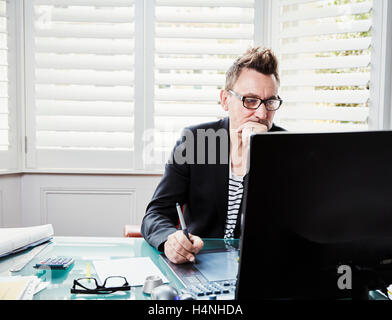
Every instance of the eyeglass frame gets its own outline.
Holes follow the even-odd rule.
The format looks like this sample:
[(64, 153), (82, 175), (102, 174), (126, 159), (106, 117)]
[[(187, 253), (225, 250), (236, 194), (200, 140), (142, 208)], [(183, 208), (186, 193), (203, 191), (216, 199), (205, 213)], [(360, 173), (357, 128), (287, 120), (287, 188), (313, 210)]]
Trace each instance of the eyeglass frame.
[[(257, 110), (263, 103), (267, 111), (277, 111), (281, 106), (283, 102), (283, 101), (278, 95), (277, 98), (266, 99), (264, 100), (260, 98), (254, 97), (247, 97), (243, 96), (236, 92), (231, 89), (228, 90), (228, 92), (235, 96), (240, 100), (242, 101), (243, 107), (249, 110)], [(246, 98), (250, 98), (254, 99), (259, 100), (259, 103), (257, 107), (253, 108), (247, 107), (245, 104), (245, 100)], [(275, 109), (269, 109), (266, 104), (267, 101), (271, 101), (269, 100), (275, 100), (279, 101), (279, 106)]]
[[(82, 278), (74, 279), (73, 283), (73, 287), (70, 289), (71, 293), (76, 294), (80, 293), (83, 294), (109, 294), (118, 291), (129, 291), (131, 288), (125, 277), (121, 276), (110, 276), (105, 279), (103, 285), (99, 285), (97, 279), (93, 277), (86, 277)], [(111, 278), (123, 278), (125, 282), (123, 286), (117, 287), (108, 287), (110, 288), (105, 287), (107, 280)], [(90, 279), (95, 281), (96, 288), (95, 289), (91, 289), (86, 287), (79, 282), (80, 280), (84, 280), (85, 279)], [(75, 286), (77, 285), (81, 287), (85, 289), (76, 289)]]

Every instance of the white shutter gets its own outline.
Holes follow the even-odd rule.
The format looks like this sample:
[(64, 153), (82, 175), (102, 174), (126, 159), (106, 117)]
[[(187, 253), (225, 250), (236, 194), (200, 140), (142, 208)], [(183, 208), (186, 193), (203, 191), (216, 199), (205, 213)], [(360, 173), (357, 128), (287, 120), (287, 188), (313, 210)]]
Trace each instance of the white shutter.
[(0, 171), (8, 171), (18, 169), (17, 148), (16, 105), (16, 96), (15, 91), (16, 87), (15, 74), (16, 51), (15, 40), (16, 37), (14, 28), (15, 24), (14, 6), (15, 4), (5, 0), (0, 0)]
[(153, 126), (156, 132), (155, 139), (156, 150), (170, 151), (182, 128), (189, 125), (216, 120), (227, 115), (219, 104), (219, 95), (225, 84), (225, 72), (237, 57), (245, 52), (254, 42), (255, 0), (240, 0), (222, 1), (218, 0), (194, 1), (155, 0), (155, 22), (154, 89)]
[(0, 1), (0, 67), (0, 150), (3, 154), (3, 151), (8, 151), (9, 146), (8, 133), (8, 114), (9, 110), (8, 101), (8, 56), (7, 33), (7, 28), (6, 5), (6, 1)]
[(28, 72), (27, 87), (27, 132), (28, 136), (27, 153), (27, 168), (58, 169), (134, 169), (134, 51), (135, 45), (134, 0), (36, 0), (26, 2), (27, 35), (26, 54)]
[(273, 3), (276, 7), (278, 30), (275, 35), (277, 40), (274, 46), (279, 58), (280, 64), (281, 86), (280, 95), (284, 102), (281, 108), (276, 114), (276, 122), (291, 131), (329, 131), (368, 130), (370, 74), (372, 23), (372, 0), (358, 1), (359, 0), (339, 1), (280, 0)]

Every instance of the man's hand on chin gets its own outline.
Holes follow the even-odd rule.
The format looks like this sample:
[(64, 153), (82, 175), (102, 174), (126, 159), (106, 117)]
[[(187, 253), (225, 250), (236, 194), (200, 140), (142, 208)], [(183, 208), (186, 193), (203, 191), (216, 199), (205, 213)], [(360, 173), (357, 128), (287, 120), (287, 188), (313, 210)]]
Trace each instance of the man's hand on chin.
[(257, 122), (255, 121), (249, 121), (245, 123), (238, 128), (237, 127), (237, 132), (241, 135), (242, 147), (246, 154), (247, 153), (249, 146), (250, 137), (252, 134), (256, 134), (268, 132), (269, 128), (269, 124), (267, 120), (261, 120)]
[(236, 129), (231, 132), (231, 154), (232, 170), (234, 174), (241, 176), (245, 175), (246, 171), (246, 166), (247, 158), (249, 147), (250, 136), (253, 134), (263, 133), (268, 132), (269, 128), (269, 124), (267, 120), (261, 120), (259, 121), (249, 121), (243, 124)]

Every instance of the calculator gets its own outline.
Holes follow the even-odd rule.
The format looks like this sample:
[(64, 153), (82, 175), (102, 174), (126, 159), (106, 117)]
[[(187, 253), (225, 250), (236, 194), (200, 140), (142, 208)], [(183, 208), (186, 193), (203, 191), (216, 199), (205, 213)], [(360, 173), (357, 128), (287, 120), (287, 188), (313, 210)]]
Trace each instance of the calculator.
[(74, 259), (70, 257), (53, 257), (42, 260), (38, 263), (34, 265), (34, 268), (41, 269), (48, 269), (65, 270), (74, 263)]

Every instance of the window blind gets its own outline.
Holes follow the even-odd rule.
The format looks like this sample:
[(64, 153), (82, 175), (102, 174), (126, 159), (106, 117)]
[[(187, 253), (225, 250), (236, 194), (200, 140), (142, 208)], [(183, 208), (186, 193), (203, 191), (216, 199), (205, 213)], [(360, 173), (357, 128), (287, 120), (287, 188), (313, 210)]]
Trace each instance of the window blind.
[(0, 0), (0, 171), (7, 171), (18, 168), (18, 158), (16, 116), (15, 87), (16, 89), (15, 72), (16, 51), (15, 42), (15, 32), (14, 28), (15, 24), (14, 3), (4, 0)]
[(329, 131), (368, 130), (370, 74), (371, 49), (372, 37), (372, 0), (359, 1), (355, 0), (335, 1), (281, 0), (275, 3), (275, 11), (278, 15), (275, 47), (280, 61), (281, 89), (280, 94), (285, 103), (276, 115), (277, 122), (289, 130), (294, 131)]
[(129, 169), (133, 167), (134, 159), (134, 35), (135, 31), (134, 18), (134, 0), (36, 0), (26, 3), (27, 24), (31, 26), (26, 48), (29, 72), (27, 107), (30, 111), (28, 125), (28, 167), (37, 168), (50, 168)]
[(8, 81), (8, 56), (7, 33), (7, 26), (6, 5), (6, 1), (0, 1), (0, 151), (8, 151), (9, 146), (8, 135)]
[(154, 78), (154, 104), (153, 123), (155, 130), (155, 148), (163, 152), (167, 152), (171, 150), (182, 128), (189, 125), (216, 120), (227, 115), (219, 106), (219, 94), (225, 83), (225, 73), (235, 59), (254, 43), (255, 2), (251, 0), (242, 0), (220, 1), (216, 0), (204, 1), (189, 1), (155, 0), (155, 45), (154, 63), (155, 67)]

